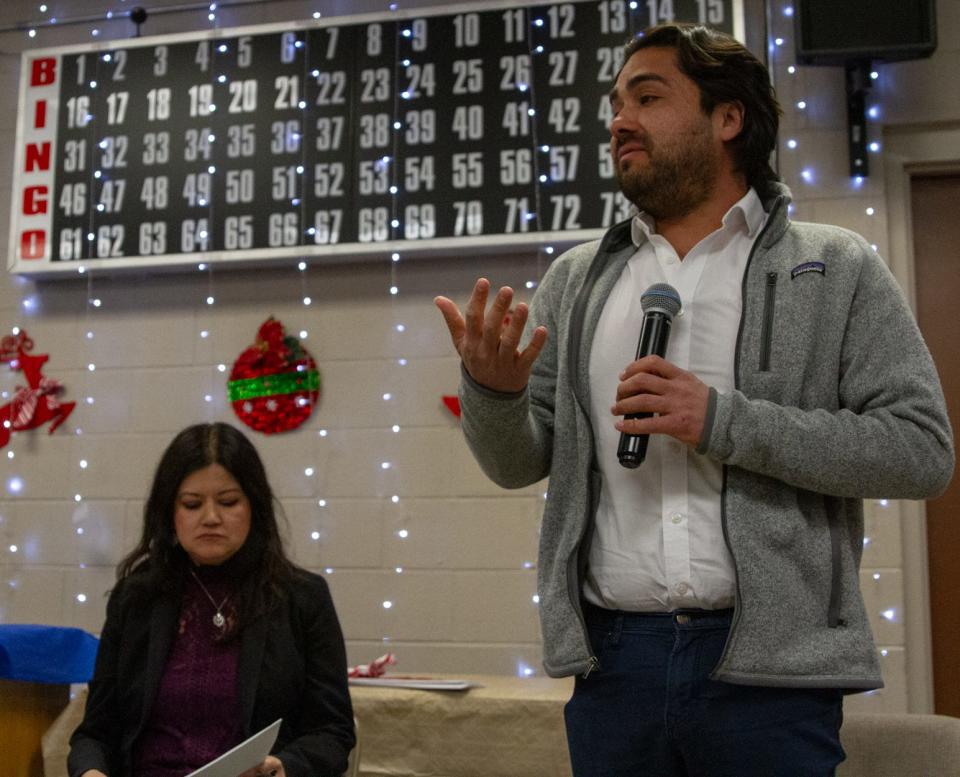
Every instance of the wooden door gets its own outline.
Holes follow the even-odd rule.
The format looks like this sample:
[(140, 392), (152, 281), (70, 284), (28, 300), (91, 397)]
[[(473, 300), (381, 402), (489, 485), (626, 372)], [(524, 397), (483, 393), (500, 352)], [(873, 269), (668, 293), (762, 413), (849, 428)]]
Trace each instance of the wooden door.
[[(918, 322), (939, 370), (955, 435), (960, 431), (960, 174), (914, 176), (911, 180), (911, 199)], [(956, 474), (944, 495), (927, 503), (927, 517), (934, 698), (936, 713), (960, 717), (960, 562), (960, 479)]]

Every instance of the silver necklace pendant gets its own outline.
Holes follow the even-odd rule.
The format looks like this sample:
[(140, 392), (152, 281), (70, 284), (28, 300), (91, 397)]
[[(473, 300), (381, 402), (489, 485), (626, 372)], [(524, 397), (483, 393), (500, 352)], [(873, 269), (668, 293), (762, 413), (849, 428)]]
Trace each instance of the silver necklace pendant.
[(230, 593), (225, 597), (222, 602), (218, 605), (195, 572), (191, 568), (190, 572), (212, 605), (215, 609), (215, 613), (212, 619), (213, 624), (219, 629), (223, 629), (226, 622), (225, 618), (222, 613), (222, 609), (230, 598)]

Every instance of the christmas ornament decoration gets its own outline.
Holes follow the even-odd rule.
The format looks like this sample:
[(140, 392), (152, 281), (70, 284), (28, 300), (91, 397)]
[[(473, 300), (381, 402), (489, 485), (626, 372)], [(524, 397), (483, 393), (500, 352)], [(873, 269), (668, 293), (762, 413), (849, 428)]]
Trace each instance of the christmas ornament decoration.
[(309, 418), (320, 395), (320, 377), (314, 359), (296, 338), (287, 335), (281, 322), (270, 316), (259, 328), (255, 343), (244, 351), (234, 362), (228, 383), (228, 396), (237, 417), (254, 430), (269, 434), (285, 432), (297, 428)]
[(75, 407), (75, 402), (61, 403), (57, 396), (65, 390), (60, 382), (42, 375), (42, 366), (50, 359), (48, 354), (36, 355), (27, 353), (35, 345), (24, 330), (17, 330), (15, 335), (5, 336), (0, 341), (0, 362), (8, 363), (12, 370), (24, 372), (28, 386), (17, 385), (12, 401), (0, 406), (0, 448), (6, 446), (12, 433), (39, 427), (51, 420), (48, 433), (52, 434), (67, 418)]
[(393, 653), (387, 653), (366, 664), (360, 664), (353, 667), (348, 667), (348, 678), (374, 678), (382, 676), (387, 670), (388, 667), (396, 664), (396, 659)]
[(459, 398), (455, 395), (443, 395), (442, 398), (443, 403), (446, 407), (455, 417), (460, 418), (461, 416), (461, 410)]

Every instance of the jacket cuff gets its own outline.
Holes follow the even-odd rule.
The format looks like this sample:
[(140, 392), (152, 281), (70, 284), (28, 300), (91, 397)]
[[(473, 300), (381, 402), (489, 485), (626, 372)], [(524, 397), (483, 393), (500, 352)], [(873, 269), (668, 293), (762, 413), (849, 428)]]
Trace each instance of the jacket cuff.
[(714, 387), (709, 387), (708, 401), (704, 421), (704, 426), (701, 439), (696, 449), (697, 454), (705, 454), (708, 450), (711, 437), (716, 416), (718, 393)]
[(461, 361), (461, 376), (464, 383), (470, 390), (488, 398), (504, 400), (515, 400), (523, 397), (526, 392), (526, 388), (516, 392), (503, 392), (488, 388), (479, 383), (471, 376)]

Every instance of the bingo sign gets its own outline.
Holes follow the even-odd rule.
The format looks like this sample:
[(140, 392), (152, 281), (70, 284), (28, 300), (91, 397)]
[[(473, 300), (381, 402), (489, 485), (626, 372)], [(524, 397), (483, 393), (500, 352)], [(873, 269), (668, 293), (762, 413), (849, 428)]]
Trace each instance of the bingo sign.
[(741, 0), (587, 0), (523, 7), (497, 2), (127, 40), (25, 52), (22, 59), (9, 259), (11, 272), (53, 275), (90, 269), (173, 267), (201, 262), (260, 262), (298, 257), (338, 258), (505, 248), (592, 238), (627, 214), (629, 208), (617, 192), (607, 146), (610, 111), (607, 95), (620, 65), (625, 41), (652, 22), (672, 19), (703, 22), (744, 38)]

